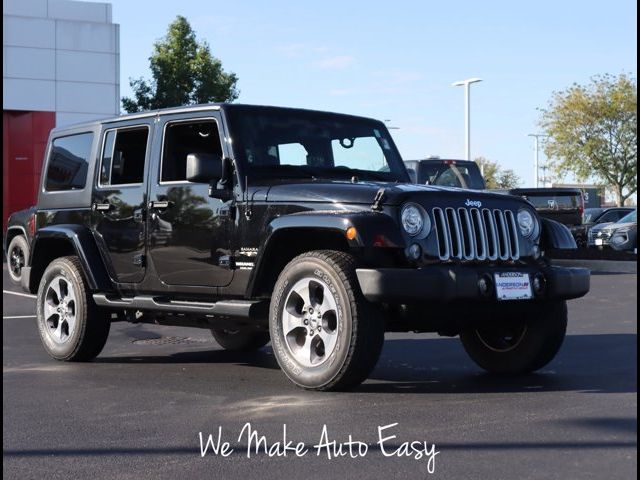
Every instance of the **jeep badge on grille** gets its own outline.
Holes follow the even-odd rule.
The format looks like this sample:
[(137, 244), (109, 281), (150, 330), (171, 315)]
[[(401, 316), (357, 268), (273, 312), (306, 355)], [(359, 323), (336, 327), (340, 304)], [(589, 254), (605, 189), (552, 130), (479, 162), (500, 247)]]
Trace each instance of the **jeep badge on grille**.
[(481, 201), (473, 201), (469, 199), (467, 199), (465, 203), (465, 206), (469, 207), (473, 207), (480, 208), (482, 205)]

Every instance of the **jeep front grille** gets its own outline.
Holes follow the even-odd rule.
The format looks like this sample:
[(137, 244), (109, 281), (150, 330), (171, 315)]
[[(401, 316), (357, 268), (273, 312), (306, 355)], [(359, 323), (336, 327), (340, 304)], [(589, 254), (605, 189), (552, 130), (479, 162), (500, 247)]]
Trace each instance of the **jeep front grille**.
[(517, 260), (519, 256), (519, 247), (518, 230), (514, 213), (508, 210), (465, 208), (441, 208), (437, 207), (432, 210), (434, 227), (438, 245), (439, 259), (444, 260), (456, 259), (468, 261), (472, 260)]

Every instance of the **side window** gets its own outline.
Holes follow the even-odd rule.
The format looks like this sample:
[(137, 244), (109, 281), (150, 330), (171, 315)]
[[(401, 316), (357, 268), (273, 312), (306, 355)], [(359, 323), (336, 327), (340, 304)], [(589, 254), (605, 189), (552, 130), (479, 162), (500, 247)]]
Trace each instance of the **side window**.
[(160, 182), (186, 181), (186, 159), (189, 154), (196, 153), (222, 156), (222, 150), (216, 120), (204, 120), (200, 121), (167, 123), (163, 141), (163, 149)]
[(599, 223), (615, 222), (624, 216), (624, 213), (623, 213), (616, 211), (610, 211), (606, 213), (599, 219)]
[(105, 135), (100, 172), (100, 186), (107, 186), (144, 183), (144, 166), (145, 162), (149, 130), (147, 126), (107, 131)]
[(52, 143), (49, 163), (46, 175), (45, 189), (48, 191), (60, 191), (80, 189), (84, 189), (87, 176), (87, 172), (93, 139), (93, 133), (84, 133), (80, 134), (55, 138)]

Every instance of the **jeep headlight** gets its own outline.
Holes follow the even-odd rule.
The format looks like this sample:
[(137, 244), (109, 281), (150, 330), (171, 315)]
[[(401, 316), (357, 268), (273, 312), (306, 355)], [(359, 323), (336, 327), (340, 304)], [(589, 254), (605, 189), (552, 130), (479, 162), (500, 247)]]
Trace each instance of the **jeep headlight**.
[(407, 203), (402, 207), (401, 214), (401, 222), (403, 228), (410, 236), (424, 238), (429, 233), (430, 227), (430, 220), (423, 208), (416, 204), (412, 203)]
[(521, 233), (524, 237), (529, 238), (537, 236), (538, 232), (538, 221), (532, 213), (526, 208), (523, 208), (518, 211), (517, 216), (517, 222)]

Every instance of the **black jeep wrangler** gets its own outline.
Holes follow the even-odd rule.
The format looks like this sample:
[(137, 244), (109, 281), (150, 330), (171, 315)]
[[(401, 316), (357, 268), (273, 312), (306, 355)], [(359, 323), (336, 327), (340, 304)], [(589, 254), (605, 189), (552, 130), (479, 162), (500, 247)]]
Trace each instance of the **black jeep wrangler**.
[(208, 328), (222, 347), (237, 350), (257, 349), (269, 342), (284, 373), (297, 385), (316, 390), (345, 389), (365, 380), (379, 358), (385, 331), (437, 332), (443, 335), (459, 335), (471, 359), (490, 372), (515, 374), (535, 371), (551, 361), (561, 346), (567, 327), (566, 300), (585, 295), (589, 289), (589, 270), (552, 267), (543, 255), (546, 248), (576, 248), (570, 233), (565, 226), (542, 218), (521, 198), (454, 188), (412, 184), (397, 149), (382, 122), (353, 116), (285, 108), (211, 104), (131, 115), (54, 130), (50, 137), (35, 216), (35, 232), (21, 277), (24, 288), (37, 295), (37, 326), (46, 351), (57, 360), (86, 361), (100, 354), (113, 321), (145, 322)]

